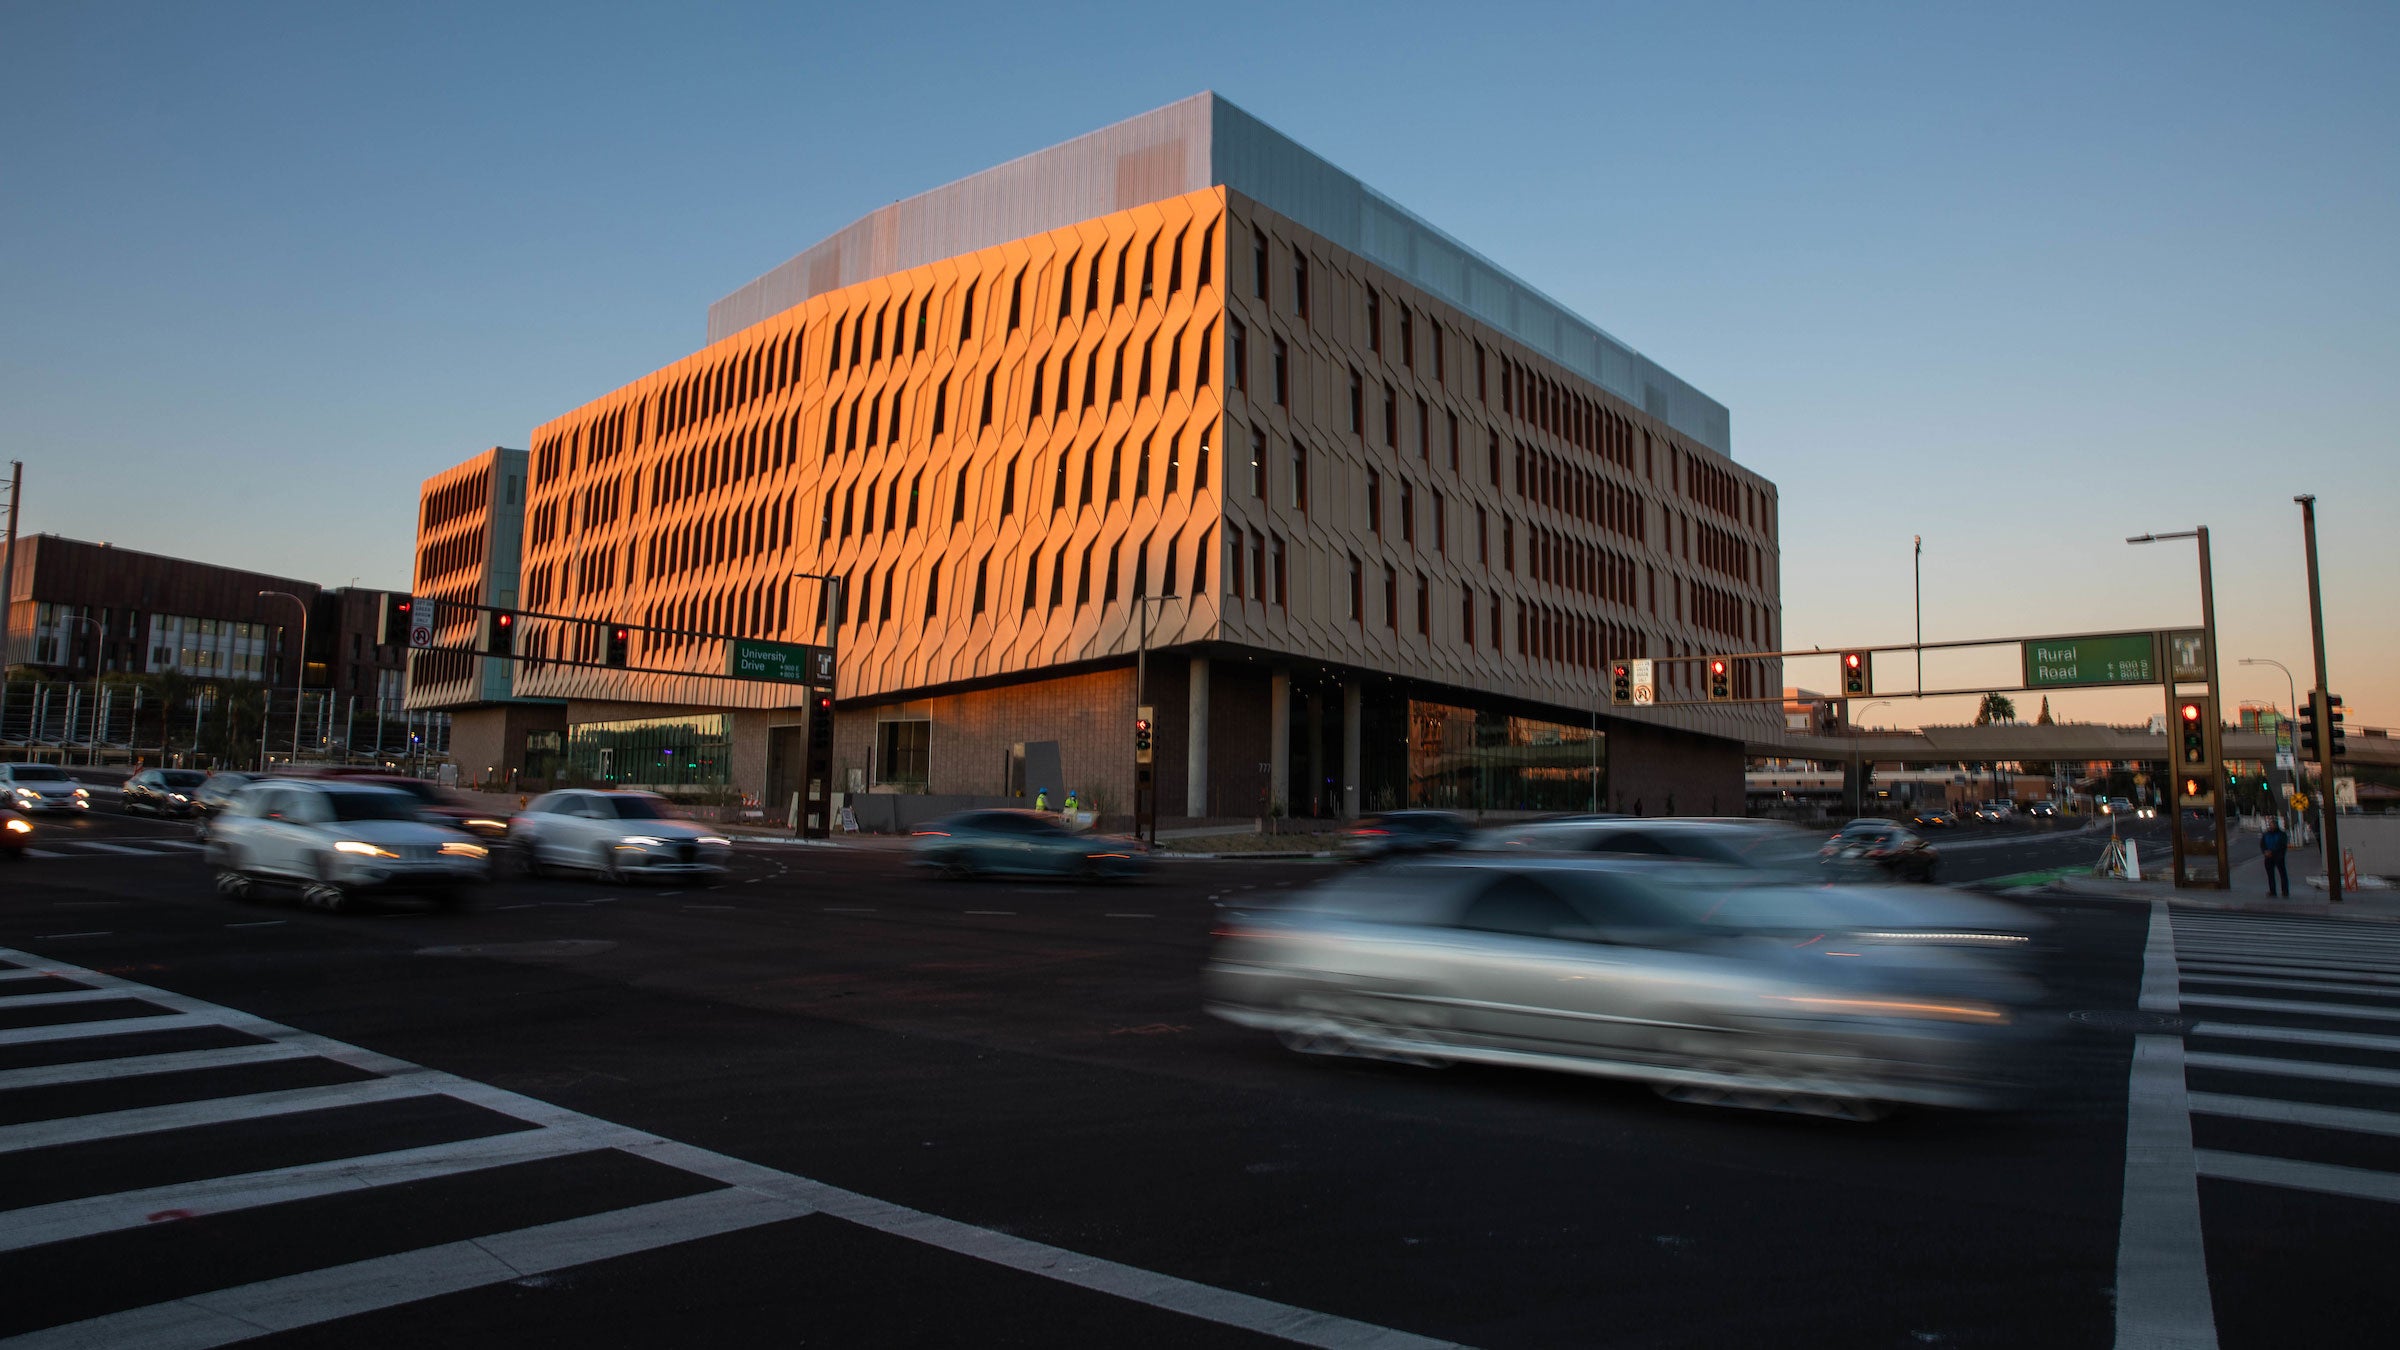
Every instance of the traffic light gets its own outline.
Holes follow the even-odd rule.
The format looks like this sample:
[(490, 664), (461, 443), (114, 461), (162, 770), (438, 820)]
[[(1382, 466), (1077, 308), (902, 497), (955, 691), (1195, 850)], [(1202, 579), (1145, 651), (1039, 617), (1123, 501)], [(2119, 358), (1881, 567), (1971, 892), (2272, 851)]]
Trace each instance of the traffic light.
[(2326, 730), (2331, 743), (2331, 755), (2337, 759), (2346, 756), (2346, 735), (2342, 725), (2345, 720), (2341, 696), (2328, 694), (2326, 698)]
[(514, 655), (517, 616), (510, 611), (491, 610), (483, 612), (480, 647), (488, 655), (505, 657)]
[(629, 625), (613, 624), (607, 628), (605, 655), (605, 665), (621, 669), (629, 666), (632, 630)]
[(1614, 706), (1627, 706), (1633, 702), (1631, 664), (1624, 662), (1617, 662), (1612, 665), (1611, 701)]
[(2183, 795), (2185, 800), (2196, 800), (2202, 797), (2202, 782), (2196, 778), (2185, 778), (2183, 782)]
[(1840, 656), (1841, 666), (1842, 692), (1845, 697), (1865, 697), (1871, 694), (1871, 653), (1860, 651), (1845, 651)]
[(812, 697), (810, 708), (808, 738), (812, 748), (829, 747), (831, 739), (833, 726), (832, 706), (833, 700), (830, 694), (820, 691)]
[(409, 593), (381, 593), (377, 637), (378, 645), (407, 646), (413, 598)]
[(2186, 700), (2179, 705), (2178, 712), (2181, 746), (2181, 763), (2186, 766), (2198, 766), (2207, 763), (2206, 732), (2204, 723), (2205, 705), (2201, 700)]
[(1707, 676), (1706, 697), (1712, 701), (1728, 701), (1732, 696), (1729, 662), (1722, 658), (1711, 658), (1707, 664)]
[(1134, 731), (1134, 742), (1137, 764), (1150, 764), (1153, 759), (1153, 722), (1148, 716), (1135, 718)]

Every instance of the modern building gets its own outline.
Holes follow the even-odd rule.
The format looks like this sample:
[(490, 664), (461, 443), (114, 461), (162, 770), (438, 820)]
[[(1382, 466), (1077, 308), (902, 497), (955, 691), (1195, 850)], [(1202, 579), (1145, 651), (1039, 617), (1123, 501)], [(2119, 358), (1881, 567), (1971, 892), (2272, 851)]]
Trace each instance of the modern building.
[[(563, 773), (725, 790), (783, 803), (797, 786), (803, 690), (727, 678), (722, 635), (839, 646), (834, 788), (959, 796), (1072, 790), (1113, 813), (1130, 806), (1137, 706), (1155, 709), (1159, 815), (1237, 818), (1272, 811), (1334, 815), (1403, 804), (1738, 813), (1745, 738), (1778, 725), (1782, 673), (1767, 659), (1733, 661), (1733, 693), (1754, 701), (1701, 706), (1701, 664), (1779, 646), (1777, 490), (1731, 458), (1729, 414), (1711, 399), (1530, 286), (1225, 101), (1205, 93), (874, 212), (716, 303), (708, 346), (535, 429), (524, 503), (521, 606), (571, 623), (529, 622), (519, 644), (555, 657), (587, 657), (606, 624), (637, 625), (632, 664), (676, 673), (526, 665), (511, 695), (564, 700)], [(1605, 670), (1613, 657), (1659, 659), (1660, 707), (1612, 710)], [(421, 657), (413, 699), (464, 708)], [(462, 516), (424, 517), (421, 561)]]
[[(303, 734), (303, 752), (316, 753), (342, 743), (359, 718), (400, 717), (406, 672), (400, 648), (378, 645), (376, 594), (39, 533), (18, 539), (6, 612), (4, 662), (13, 683), (32, 688), (46, 682), (75, 683), (108, 676), (180, 676), (196, 684), (254, 685), (286, 697), (301, 675), (303, 618), (308, 699), (317, 745)], [(44, 740), (40, 712), (31, 692), (10, 702), (0, 742), (29, 747)], [(103, 691), (102, 745), (140, 727), (133, 700)], [(58, 699), (52, 706), (58, 726), (91, 725), (89, 713)], [(119, 737), (119, 748), (138, 748)]]

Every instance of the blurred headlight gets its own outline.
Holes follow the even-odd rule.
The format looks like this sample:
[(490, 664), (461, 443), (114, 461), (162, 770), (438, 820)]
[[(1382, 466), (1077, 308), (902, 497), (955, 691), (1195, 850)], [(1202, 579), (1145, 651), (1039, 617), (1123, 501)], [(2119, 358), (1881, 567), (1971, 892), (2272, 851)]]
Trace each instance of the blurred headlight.
[(445, 843), (440, 846), (440, 853), (447, 856), (478, 858), (488, 857), (488, 848), (469, 842), (459, 841)]
[(16, 794), (22, 797), (33, 798), (39, 795), (35, 789), (24, 786), (18, 786), (14, 789)]
[(660, 838), (652, 836), (627, 836), (620, 841), (621, 845), (640, 847), (658, 847), (663, 845), (665, 841)]
[(369, 843), (357, 841), (339, 841), (333, 846), (337, 852), (362, 856), (392, 858), (400, 857), (398, 853)]
[(701, 836), (695, 841), (701, 844), (710, 845), (729, 846), (731, 841), (728, 837), (718, 836)]
[(11, 820), (6, 823), (7, 830), (12, 833), (28, 834), (33, 830), (29, 822), (22, 820)]
[(189, 799), (185, 794), (177, 793), (170, 793), (170, 799), (176, 802), (187, 802)]
[(1768, 995), (1767, 1000), (1828, 1012), (1867, 1016), (1931, 1019), (2001, 1025), (2010, 1022), (2010, 1015), (1998, 1006), (1972, 1001), (1935, 1001)]
[(479, 818), (466, 820), (464, 824), (470, 828), (506, 829), (508, 822), (496, 819), (483, 819)]
[(85, 798), (89, 796), (88, 790), (78, 786), (74, 791), (74, 795), (79, 798)]
[(2026, 943), (2030, 939), (2022, 935), (1980, 932), (1929, 930), (1912, 932), (1905, 931), (1861, 932), (1857, 936), (1882, 941), (1918, 942), (1967, 942), (1997, 944)]

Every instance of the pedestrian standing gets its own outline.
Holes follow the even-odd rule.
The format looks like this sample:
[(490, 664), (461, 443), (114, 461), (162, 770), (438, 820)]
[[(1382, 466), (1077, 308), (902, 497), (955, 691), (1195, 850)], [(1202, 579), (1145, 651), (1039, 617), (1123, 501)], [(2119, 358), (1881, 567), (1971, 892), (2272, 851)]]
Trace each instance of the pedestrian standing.
[(2267, 878), (2269, 896), (2290, 897), (2287, 861), (2289, 838), (2279, 817), (2270, 818), (2261, 836), (2261, 851)]
[(1074, 790), (1069, 788), (1064, 801), (1064, 811), (1071, 816), (1076, 812), (1078, 804), (1078, 793)]
[(1037, 789), (1034, 808), (1037, 811), (1047, 811), (1047, 791), (1045, 787)]

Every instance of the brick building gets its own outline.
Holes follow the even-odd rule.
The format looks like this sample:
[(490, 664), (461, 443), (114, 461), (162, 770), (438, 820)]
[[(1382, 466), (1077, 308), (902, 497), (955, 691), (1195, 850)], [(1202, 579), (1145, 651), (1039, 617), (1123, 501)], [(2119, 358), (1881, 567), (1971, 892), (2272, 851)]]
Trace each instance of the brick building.
[[(521, 607), (576, 622), (528, 622), (520, 648), (586, 660), (601, 624), (636, 625), (634, 663), (684, 674), (527, 665), (512, 695), (564, 700), (564, 771), (669, 786), (721, 784), (781, 802), (795, 772), (800, 690), (725, 680), (724, 634), (840, 646), (835, 788), (986, 795), (1075, 787), (1118, 810), (1131, 800), (1133, 709), (1156, 709), (1161, 816), (1341, 813), (1407, 803), (1498, 809), (1740, 810), (1744, 736), (1774, 729), (1775, 703), (1610, 711), (1604, 669), (1614, 657), (1660, 658), (1663, 698), (1698, 698), (1700, 657), (1776, 648), (1780, 630), (1775, 487), (1733, 461), (1724, 407), (1231, 104), (1206, 93), (875, 212), (716, 304), (703, 350), (534, 429), (521, 520)], [(1763, 660), (1735, 662), (1736, 693), (1772, 696), (1782, 672)], [(464, 516), (425, 518), (421, 561)], [(1146, 627), (1148, 689), (1134, 689)]]

